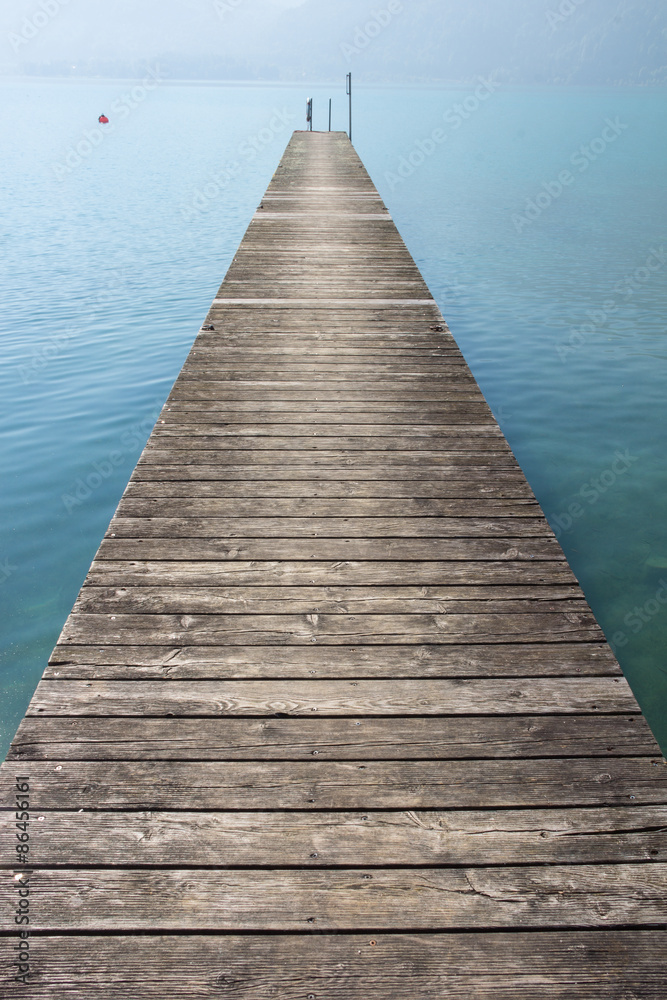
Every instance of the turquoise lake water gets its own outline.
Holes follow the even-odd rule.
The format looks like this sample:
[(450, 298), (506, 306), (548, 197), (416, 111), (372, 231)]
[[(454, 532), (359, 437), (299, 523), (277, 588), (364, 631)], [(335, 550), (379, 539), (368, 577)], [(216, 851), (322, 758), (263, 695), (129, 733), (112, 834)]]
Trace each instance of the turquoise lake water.
[[(556, 533), (664, 751), (667, 747), (667, 333), (667, 91), (642, 89), (515, 89), (488, 83), (462, 90), (356, 90), (354, 142), (433, 293)], [(156, 74), (141, 82), (7, 82), (0, 83), (2, 244), (1, 399), (0, 596), (3, 608), (0, 751), (6, 752), (138, 456), (293, 129), (303, 127), (306, 96), (314, 96), (315, 128), (327, 128), (328, 96), (334, 96), (334, 128), (346, 128), (345, 89), (167, 84)], [(96, 122), (103, 111), (112, 119), (105, 132)]]

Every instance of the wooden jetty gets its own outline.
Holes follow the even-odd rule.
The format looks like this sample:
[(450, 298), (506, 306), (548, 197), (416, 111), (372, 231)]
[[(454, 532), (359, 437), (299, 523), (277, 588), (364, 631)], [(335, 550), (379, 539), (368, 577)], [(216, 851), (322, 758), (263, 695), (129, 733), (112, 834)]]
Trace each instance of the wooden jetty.
[[(440, 1000), (665, 1000), (667, 767), (555, 538), (381, 199), (344, 133), (295, 133), (227, 274), (117, 510), (3, 767), (2, 997), (140, 1000), (229, 997), (235, 1000)], [(28, 816), (29, 841), (17, 835), (16, 803)]]

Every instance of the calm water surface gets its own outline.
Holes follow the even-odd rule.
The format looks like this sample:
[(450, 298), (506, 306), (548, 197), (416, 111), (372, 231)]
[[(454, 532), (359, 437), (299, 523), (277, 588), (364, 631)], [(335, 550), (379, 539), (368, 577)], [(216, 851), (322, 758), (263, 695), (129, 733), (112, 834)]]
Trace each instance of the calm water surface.
[[(570, 560), (656, 734), (667, 749), (667, 546), (665, 432), (667, 425), (667, 193), (667, 93), (663, 90), (519, 90), (489, 86), (466, 90), (358, 90), (354, 142), (412, 251)], [(148, 79), (148, 87), (133, 82), (2, 82), (2, 299), (1, 333), (2, 481), (0, 532), (0, 595), (3, 605), (0, 752), (6, 751), (138, 456), (293, 128), (301, 127), (306, 96), (315, 96), (315, 128), (325, 128), (329, 89), (179, 86)], [(345, 93), (334, 95), (334, 128), (345, 128)], [(102, 111), (112, 120), (105, 132), (96, 123)]]

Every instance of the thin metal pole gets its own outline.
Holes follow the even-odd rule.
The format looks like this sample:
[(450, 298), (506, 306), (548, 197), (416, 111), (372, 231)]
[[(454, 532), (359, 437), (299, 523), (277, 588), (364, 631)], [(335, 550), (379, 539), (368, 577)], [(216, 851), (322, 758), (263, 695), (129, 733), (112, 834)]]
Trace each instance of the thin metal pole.
[(349, 97), (349, 138), (352, 143), (352, 74), (351, 72), (347, 74), (346, 81), (346, 92)]
[(329, 102), (329, 132), (331, 132), (332, 128), (332, 100), (330, 97)]

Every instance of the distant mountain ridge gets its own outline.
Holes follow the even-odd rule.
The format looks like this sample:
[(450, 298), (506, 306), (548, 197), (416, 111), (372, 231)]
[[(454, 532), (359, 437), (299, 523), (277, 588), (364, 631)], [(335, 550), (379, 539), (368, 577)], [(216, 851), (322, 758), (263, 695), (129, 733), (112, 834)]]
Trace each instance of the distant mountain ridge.
[(560, 83), (564, 84), (667, 83), (667, 4), (660, 0), (464, 0), (403, 0), (402, 8), (365, 47), (355, 46), (355, 32), (374, 22), (374, 12), (392, 12), (386, 0), (371, 4), (357, 0), (309, 0), (299, 8), (286, 13), (274, 28), (274, 44), (279, 51), (289, 51), (294, 72), (308, 77), (354, 69), (363, 80), (465, 81), (492, 74), (502, 82), (520, 84)]
[[(160, 47), (159, 39), (150, 58), (159, 63), (167, 79), (230, 79), (326, 82), (353, 70), (358, 81), (369, 83), (465, 83), (487, 75), (503, 83), (525, 85), (556, 84), (667, 84), (667, 3), (663, 0), (376, 0), (306, 0), (301, 6), (281, 11), (262, 0), (239, 0), (227, 11), (224, 0), (216, 0), (222, 4), (213, 31), (205, 30), (202, 15), (182, 41), (183, 52)], [(131, 60), (109, 52), (93, 52), (78, 60), (74, 70), (71, 58), (46, 62), (22, 60), (17, 70), (33, 74), (136, 76), (146, 64), (149, 55), (144, 49)]]

